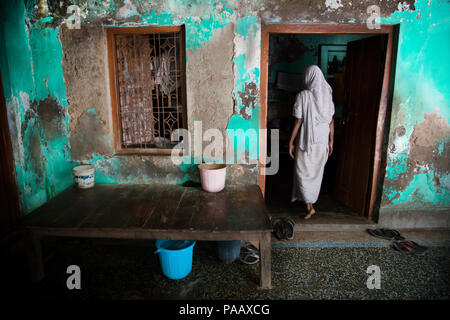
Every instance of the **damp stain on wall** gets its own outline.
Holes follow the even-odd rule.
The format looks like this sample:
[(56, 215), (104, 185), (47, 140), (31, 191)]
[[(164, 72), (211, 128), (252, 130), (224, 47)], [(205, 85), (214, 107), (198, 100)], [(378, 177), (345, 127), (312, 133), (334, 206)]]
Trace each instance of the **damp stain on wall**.
[(393, 135), (394, 142), (390, 145), (389, 153), (392, 157), (385, 184), (385, 188), (387, 193), (386, 205), (395, 206), (400, 204), (403, 206), (408, 203), (414, 202), (415, 206), (428, 207), (432, 203), (438, 206), (444, 207), (449, 205), (448, 188), (448, 177), (450, 169), (449, 152), (449, 146), (450, 126), (447, 120), (441, 116), (438, 112), (425, 113), (423, 122), (415, 124), (408, 140), (408, 149), (401, 151), (396, 157), (392, 156), (396, 153), (395, 140), (396, 136), (400, 139), (405, 136), (405, 129), (401, 126), (395, 129)]

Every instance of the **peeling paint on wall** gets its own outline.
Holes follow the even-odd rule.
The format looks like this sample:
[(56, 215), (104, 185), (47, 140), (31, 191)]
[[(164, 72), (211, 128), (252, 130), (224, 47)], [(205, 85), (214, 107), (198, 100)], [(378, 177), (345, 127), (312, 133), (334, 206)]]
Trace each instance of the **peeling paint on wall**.
[(2, 72), (11, 131), (19, 192), (24, 212), (28, 212), (43, 204), (51, 198), (53, 191), (57, 194), (73, 183), (72, 177), (66, 173), (72, 168), (68, 136), (69, 132), (65, 86), (61, 65), (62, 53), (61, 45), (58, 38), (58, 30), (31, 23), (24, 3), (7, 1), (1, 3), (2, 30), (1, 34), (5, 57), (0, 66)]
[(341, 7), (343, 7), (343, 3), (342, 5), (341, 0), (325, 0), (325, 6), (330, 10), (335, 10)]
[(390, 135), (388, 151), (387, 164), (382, 203), (382, 207), (408, 209), (442, 207), (450, 207), (449, 182), (450, 159), (448, 142), (450, 134), (449, 122), (450, 118), (450, 87), (448, 79), (450, 45), (447, 40), (450, 33), (450, 3), (438, 1), (416, 1), (412, 12), (406, 3), (399, 3), (398, 10), (388, 18), (382, 19), (382, 23), (400, 23), (399, 48), (398, 52)]
[(258, 88), (256, 84), (257, 83), (252, 82), (244, 84), (246, 85), (244, 91), (242, 91), (238, 92), (240, 98), (243, 104), (241, 109), (240, 110), (240, 116), (246, 120), (250, 120), (252, 117), (252, 112), (255, 107), (256, 107), (258, 94)]
[[(235, 89), (234, 94), (235, 108), (235, 112), (230, 119), (227, 127), (228, 135), (232, 140), (231, 142), (235, 149), (236, 159), (247, 159), (250, 161), (258, 158), (259, 154), (259, 142), (260, 112), (259, 95), (260, 61), (260, 41), (261, 37), (259, 20), (254, 17), (249, 16), (237, 20), (236, 30), (239, 30), (234, 40), (235, 46), (235, 54), (233, 59), (235, 72)], [(233, 138), (233, 130), (242, 130), (246, 132), (250, 130), (256, 130), (256, 139), (247, 139), (247, 141), (241, 141)]]

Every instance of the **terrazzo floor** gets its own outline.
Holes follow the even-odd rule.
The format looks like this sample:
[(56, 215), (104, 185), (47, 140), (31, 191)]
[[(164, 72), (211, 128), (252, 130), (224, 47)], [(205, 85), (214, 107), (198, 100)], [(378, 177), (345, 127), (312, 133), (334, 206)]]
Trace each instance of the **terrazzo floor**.
[[(24, 279), (15, 281), (15, 289), (23, 299), (28, 294), (31, 298), (50, 299), (390, 299), (448, 299), (450, 294), (450, 247), (446, 245), (432, 245), (424, 256), (408, 256), (395, 251), (387, 245), (381, 246), (354, 247), (350, 246), (335, 247), (278, 245), (274, 243), (272, 250), (272, 278), (273, 290), (258, 290), (259, 274), (259, 265), (246, 265), (237, 260), (231, 263), (224, 263), (217, 258), (214, 242), (198, 242), (195, 246), (192, 272), (185, 278), (180, 280), (168, 280), (161, 272), (153, 241), (122, 241), (87, 239), (50, 239), (44, 241), (46, 278), (39, 284), (30, 286)], [(66, 267), (74, 264), (81, 267), (81, 290), (66, 290)], [(369, 265), (378, 265), (381, 271), (381, 289), (368, 289), (366, 285), (368, 277), (366, 271)]]

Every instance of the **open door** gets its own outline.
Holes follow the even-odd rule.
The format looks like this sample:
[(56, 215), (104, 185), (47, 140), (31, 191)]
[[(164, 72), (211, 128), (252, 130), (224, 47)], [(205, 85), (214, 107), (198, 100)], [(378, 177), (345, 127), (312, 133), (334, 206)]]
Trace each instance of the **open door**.
[(345, 101), (343, 115), (343, 132), (336, 173), (336, 181), (334, 189), (334, 197), (338, 200), (363, 216), (368, 216), (370, 197), (370, 188), (372, 179), (374, 159), (378, 115), (386, 56), (387, 36), (383, 35), (379, 35), (347, 43), (347, 51), (345, 77)]
[(2, 80), (0, 75), (0, 205), (0, 237), (11, 231), (11, 230), (18, 220), (20, 216), (20, 211), (17, 187), (10, 136), (6, 110), (6, 106), (3, 89)]

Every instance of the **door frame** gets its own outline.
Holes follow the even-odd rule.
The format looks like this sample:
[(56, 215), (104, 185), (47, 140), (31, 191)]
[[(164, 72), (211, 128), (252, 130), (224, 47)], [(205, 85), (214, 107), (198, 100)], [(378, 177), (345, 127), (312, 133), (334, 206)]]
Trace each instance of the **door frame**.
[[(382, 157), (382, 148), (385, 125), (386, 112), (392, 103), (394, 73), (395, 71), (395, 55), (397, 47), (398, 33), (399, 25), (381, 24), (379, 29), (368, 29), (366, 25), (344, 24), (270, 24), (261, 26), (261, 59), (260, 82), (260, 103), (261, 107), (260, 126), (261, 129), (267, 129), (267, 108), (268, 86), (269, 41), (270, 34), (328, 34), (332, 35), (351, 34), (384, 34), (388, 36), (386, 51), (386, 56), (378, 114), (375, 142), (373, 153), (371, 169), (367, 194), (369, 198), (367, 212), (367, 218), (371, 219), (374, 209), (375, 202), (377, 195), (377, 183)], [(259, 161), (258, 166), (259, 172), (258, 183), (264, 197), (265, 195), (265, 161), (267, 153), (267, 135), (266, 130), (261, 130), (259, 145)]]
[(16, 174), (13, 156), (13, 151), (7, 115), (7, 111), (6, 102), (4, 94), (2, 78), (0, 73), (0, 148), (4, 149), (0, 154), (1, 167), (3, 172), (0, 172), (2, 174), (7, 192), (4, 196), (10, 200), (9, 205), (3, 204), (4, 207), (0, 207), (0, 214), (7, 215), (6, 221), (10, 224), (6, 227), (4, 226), (0, 226), (0, 237), (2, 237), (9, 233), (17, 224), (19, 220), (23, 215), (20, 204)]

